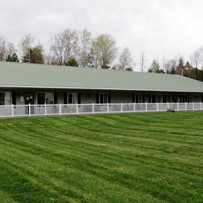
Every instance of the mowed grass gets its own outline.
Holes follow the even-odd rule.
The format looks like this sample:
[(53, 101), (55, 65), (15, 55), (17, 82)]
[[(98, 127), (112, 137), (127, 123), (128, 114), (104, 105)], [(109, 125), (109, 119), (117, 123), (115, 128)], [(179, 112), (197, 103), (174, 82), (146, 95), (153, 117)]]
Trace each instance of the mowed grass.
[(122, 203), (129, 202), (182, 202), (186, 203), (203, 202), (203, 112), (177, 112), (175, 113), (149, 113), (83, 116), (23, 118), (13, 119), (0, 119), (0, 202), (7, 203), (33, 203), (38, 202), (42, 203), (51, 202), (99, 202), (103, 203), (108, 202)]

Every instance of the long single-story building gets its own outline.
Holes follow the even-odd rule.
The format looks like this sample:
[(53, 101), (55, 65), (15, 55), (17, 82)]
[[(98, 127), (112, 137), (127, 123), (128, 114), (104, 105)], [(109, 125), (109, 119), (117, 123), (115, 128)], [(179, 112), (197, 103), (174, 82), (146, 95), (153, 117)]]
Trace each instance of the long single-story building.
[(41, 65), (21, 63), (0, 62), (0, 105), (4, 105), (43, 104), (72, 104), (76, 103), (80, 104), (97, 103), (147, 103), (186, 102), (203, 102), (203, 83), (201, 82), (178, 75), (147, 73), (125, 71), (105, 70), (62, 66), (46, 65)]

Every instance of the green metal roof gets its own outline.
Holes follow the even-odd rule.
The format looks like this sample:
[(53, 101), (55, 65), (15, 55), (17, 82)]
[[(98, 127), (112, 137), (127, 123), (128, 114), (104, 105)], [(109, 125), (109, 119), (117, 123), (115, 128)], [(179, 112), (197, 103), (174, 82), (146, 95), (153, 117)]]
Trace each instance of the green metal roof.
[(64, 66), (42, 65), (19, 63), (0, 62), (0, 88), (6, 87), (11, 88), (40, 88), (63, 89), (90, 89), (123, 90), (150, 91), (186, 92), (199, 92), (203, 93), (203, 83), (198, 81), (181, 76), (177, 75), (146, 73), (123, 71), (107, 70), (70, 67)]

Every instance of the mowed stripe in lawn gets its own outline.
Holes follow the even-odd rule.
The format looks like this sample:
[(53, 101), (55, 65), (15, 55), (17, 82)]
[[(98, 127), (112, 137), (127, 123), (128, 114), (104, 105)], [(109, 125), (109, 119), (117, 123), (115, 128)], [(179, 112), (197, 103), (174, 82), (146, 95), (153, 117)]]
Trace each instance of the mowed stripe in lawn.
[(185, 113), (159, 113), (86, 116), (60, 117), (5, 119), (0, 120), (0, 189), (6, 198), (18, 202), (202, 202), (203, 176), (203, 112)]

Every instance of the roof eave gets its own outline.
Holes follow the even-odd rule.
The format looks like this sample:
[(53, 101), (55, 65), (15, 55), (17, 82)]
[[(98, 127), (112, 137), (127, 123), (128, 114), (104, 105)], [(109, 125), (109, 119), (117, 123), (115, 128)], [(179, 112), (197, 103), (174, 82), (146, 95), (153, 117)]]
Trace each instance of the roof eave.
[(180, 90), (176, 90), (170, 89), (172, 90), (155, 89), (142, 89), (136, 88), (138, 89), (132, 88), (115, 88), (109, 87), (111, 88), (95, 87), (63, 87), (45, 86), (23, 86), (25, 85), (17, 86), (5, 85), (1, 85), (0, 88), (13, 88), (17, 89), (21, 88), (26, 89), (57, 89), (64, 90), (68, 89), (75, 90), (104, 90), (127, 91), (135, 91), (152, 92), (170, 92), (191, 93), (203, 93), (203, 89), (202, 91), (196, 91)]

